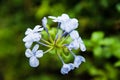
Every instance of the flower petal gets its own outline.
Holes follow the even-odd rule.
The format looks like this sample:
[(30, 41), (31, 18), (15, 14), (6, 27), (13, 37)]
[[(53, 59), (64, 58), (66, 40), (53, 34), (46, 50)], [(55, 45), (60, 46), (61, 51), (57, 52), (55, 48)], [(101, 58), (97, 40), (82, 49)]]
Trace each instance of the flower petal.
[(30, 34), (28, 35), (23, 38), (23, 42), (26, 42), (31, 41), (31, 37)]
[(62, 20), (66, 20), (70, 19), (68, 15), (66, 14), (62, 14), (62, 16), (60, 16), (61, 21)]
[(63, 15), (57, 17), (51, 16), (47, 16), (52, 19), (53, 19), (54, 22), (62, 22), (60, 23), (64, 22), (69, 19), (69, 16), (66, 14), (61, 14)]
[(79, 43), (81, 51), (86, 51), (86, 48), (81, 38), (79, 36), (78, 40), (78, 44)]
[(43, 56), (43, 51), (42, 50), (38, 50), (35, 54), (36, 57), (39, 58)]
[(54, 19), (51, 21), (55, 22), (59, 22), (58, 18), (53, 16), (48, 16), (48, 18)]
[(53, 16), (48, 16), (48, 18), (54, 19), (58, 18)]
[(29, 63), (31, 67), (37, 67), (39, 64), (39, 60), (34, 56), (29, 59)]
[(85, 62), (85, 58), (82, 56), (75, 56), (74, 65), (77, 69), (81, 63), (84, 62)]
[(35, 34), (31, 35), (33, 41), (39, 41), (41, 39), (41, 35), (38, 33), (33, 33)]
[(45, 16), (42, 20), (42, 23), (43, 27), (46, 27), (47, 22), (47, 18)]
[(70, 20), (72, 21), (70, 21), (72, 25), (70, 25), (74, 28), (72, 29), (76, 29), (78, 26), (78, 20), (74, 18), (72, 19)]
[(68, 64), (63, 64), (62, 68), (61, 69), (61, 74), (64, 74), (62, 75), (67, 74), (68, 74), (68, 73), (70, 70), (70, 68)]
[(39, 27), (42, 27), (40, 25), (36, 25), (34, 29), (32, 30), (35, 32), (42, 31), (44, 29)]
[(68, 47), (70, 50), (73, 49), (77, 50), (79, 47), (78, 41), (76, 39), (70, 43)]
[(26, 48), (30, 48), (31, 47), (33, 42), (31, 41), (27, 42), (26, 41), (25, 46)]
[(79, 38), (79, 35), (77, 31), (75, 30), (73, 30), (70, 34), (70, 36), (73, 40)]
[(27, 35), (33, 32), (33, 30), (29, 28), (28, 28), (25, 33), (25, 35)]
[(28, 58), (33, 56), (33, 54), (31, 50), (30, 49), (26, 49), (25, 54), (26, 58), (27, 56)]
[(68, 64), (71, 70), (75, 69), (74, 68), (74, 64), (72, 63), (70, 63)]
[(33, 48), (32, 51), (34, 53), (38, 50), (39, 46), (37, 43)]

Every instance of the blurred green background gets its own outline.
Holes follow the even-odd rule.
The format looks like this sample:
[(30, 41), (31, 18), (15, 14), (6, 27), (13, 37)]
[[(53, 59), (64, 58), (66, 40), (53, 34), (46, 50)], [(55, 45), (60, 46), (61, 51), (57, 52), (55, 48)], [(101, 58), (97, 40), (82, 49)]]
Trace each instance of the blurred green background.
[[(0, 80), (120, 80), (120, 0), (0, 0)], [(25, 51), (24, 42), (23, 44), (22, 40), (24, 36), (24, 33), (28, 27), (32, 28), (36, 25), (41, 23), (41, 19), (45, 16), (51, 15), (54, 16), (59, 16), (63, 13), (67, 13), (70, 17), (74, 17), (78, 19), (79, 21), (79, 26), (78, 30), (81, 36), (84, 41), (87, 48), (87, 52), (81, 52), (81, 50), (78, 54), (82, 55), (86, 58), (86, 62), (82, 64), (79, 68), (72, 71), (67, 75), (62, 75), (60, 72), (62, 65), (60, 62), (60, 60), (56, 60), (57, 55), (54, 55), (48, 54), (41, 58), (40, 61), (40, 66), (36, 68), (32, 68), (29, 66), (28, 59), (24, 56)]]

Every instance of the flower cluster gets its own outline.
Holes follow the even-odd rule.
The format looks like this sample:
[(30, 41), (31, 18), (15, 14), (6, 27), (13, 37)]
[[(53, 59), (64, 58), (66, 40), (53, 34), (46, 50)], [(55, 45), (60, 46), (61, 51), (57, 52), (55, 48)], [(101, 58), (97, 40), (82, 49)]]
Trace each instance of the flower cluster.
[[(57, 27), (55, 32), (52, 32), (55, 34), (54, 38), (48, 29), (47, 26), (47, 19), (45, 16), (42, 20), (42, 26), (39, 25), (35, 26), (35, 28), (33, 30), (29, 28), (26, 30), (25, 35), (26, 35), (23, 39), (23, 40), (25, 43), (26, 50), (25, 55), (28, 59), (29, 57), (29, 63), (31, 67), (37, 67), (39, 65), (39, 61), (38, 58), (40, 58), (46, 53), (48, 53), (53, 50), (57, 50), (55, 51), (61, 61), (63, 65), (61, 69), (61, 73), (64, 74), (68, 74), (68, 72), (74, 69), (79, 67), (82, 62), (85, 62), (85, 58), (83, 56), (77, 55), (74, 54), (73, 50), (77, 50), (80, 49), (81, 51), (85, 51), (86, 49), (86, 48), (80, 36), (79, 37), (79, 33), (75, 30), (78, 26), (78, 20), (74, 18), (71, 19), (67, 14), (63, 14), (60, 16), (56, 17), (52, 16), (48, 16), (48, 18), (52, 19), (53, 22), (57, 22), (58, 23), (58, 27)], [(63, 60), (62, 55), (63, 54), (65, 54), (59, 51), (61, 50), (62, 52), (65, 48), (74, 58), (74, 59), (73, 63), (67, 63)], [(44, 46), (49, 49), (45, 50), (37, 50), (39, 49), (39, 45)], [(44, 39), (44, 34), (42, 34), (42, 32), (46, 32), (48, 36), (47, 38), (49, 39)], [(31, 49), (32, 47), (32, 51)], [(69, 39), (71, 40), (68, 40)]]

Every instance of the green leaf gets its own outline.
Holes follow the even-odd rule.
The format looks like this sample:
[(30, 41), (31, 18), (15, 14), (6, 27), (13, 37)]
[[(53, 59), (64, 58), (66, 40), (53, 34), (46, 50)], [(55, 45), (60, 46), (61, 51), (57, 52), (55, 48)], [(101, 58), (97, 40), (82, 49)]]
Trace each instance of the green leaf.
[(118, 11), (119, 13), (120, 11), (120, 4), (119, 2), (116, 6), (116, 8)]
[(91, 37), (91, 41), (96, 42), (97, 42), (103, 39), (104, 35), (105, 34), (101, 31), (96, 31), (98, 32), (93, 32)]
[(120, 67), (120, 60), (118, 61), (113, 65), (116, 67)]
[(49, 13), (49, 7), (50, 9), (49, 5), (49, 1), (43, 0), (42, 5), (39, 6), (37, 11), (36, 14), (36, 18), (39, 18), (37, 19), (41, 18), (48, 13)]
[(102, 55), (102, 48), (100, 46), (96, 46), (93, 50), (94, 56), (97, 57), (101, 57)]
[(110, 5), (108, 5), (108, 0), (100, 0), (101, 5), (106, 8)]

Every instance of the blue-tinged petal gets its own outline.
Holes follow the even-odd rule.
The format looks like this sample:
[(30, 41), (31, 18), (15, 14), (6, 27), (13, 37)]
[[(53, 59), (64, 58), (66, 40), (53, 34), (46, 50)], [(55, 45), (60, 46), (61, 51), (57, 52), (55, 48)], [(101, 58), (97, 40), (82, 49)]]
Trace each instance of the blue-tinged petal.
[(33, 32), (33, 30), (29, 28), (28, 28), (25, 33), (25, 35), (27, 35)]
[(36, 57), (39, 58), (43, 56), (43, 51), (42, 50), (38, 50), (35, 54)]
[(85, 47), (84, 43), (80, 43), (80, 47), (81, 51), (84, 51), (82, 52), (86, 51), (86, 47)]
[(53, 16), (48, 16), (48, 18), (54, 19), (54, 20), (58, 18)]
[(67, 74), (68, 74), (68, 73), (70, 70), (70, 66), (67, 64), (63, 64), (62, 68), (61, 69), (61, 74), (64, 74), (62, 75)]
[(78, 38), (78, 40), (80, 47), (81, 51), (86, 51), (86, 48), (81, 38)]
[(31, 67), (37, 67), (39, 64), (39, 60), (34, 56), (33, 56), (29, 59), (29, 63)]
[(47, 18), (45, 16), (42, 20), (42, 23), (43, 27), (46, 27), (47, 23)]
[(58, 17), (59, 21), (62, 21), (60, 22), (65, 21), (70, 19), (68, 15), (66, 14), (62, 14), (62, 15)]
[(31, 50), (30, 49), (26, 49), (25, 56), (29, 58), (33, 56), (33, 54)]
[(77, 40), (75, 39), (71, 44), (73, 49), (77, 50), (79, 48), (79, 44)]
[(38, 32), (43, 30), (43, 27), (42, 29), (40, 25), (36, 25), (34, 29), (33, 30), (34, 33)]
[[(68, 19), (68, 20), (61, 22), (61, 26), (60, 26), (62, 30), (62, 27), (64, 26), (65, 31), (69, 33), (71, 31), (77, 28), (78, 26), (78, 22), (74, 22), (76, 21), (73, 19)], [(64, 24), (65, 25), (63, 25), (63, 24)]]
[(66, 22), (62, 22), (60, 25), (60, 27), (62, 30), (66, 30), (66, 26), (67, 26)]
[(70, 36), (73, 40), (79, 38), (79, 35), (77, 31), (75, 30), (73, 30), (70, 34)]
[(77, 69), (81, 63), (84, 62), (85, 62), (85, 58), (82, 56), (75, 56), (74, 63), (74, 65)]
[(32, 51), (34, 53), (38, 50), (39, 46), (37, 43), (33, 48)]
[(41, 39), (41, 35), (38, 33), (33, 33), (35, 34), (31, 35), (32, 40), (35, 41), (39, 41)]
[(73, 63), (70, 63), (68, 64), (71, 70), (73, 70), (75, 68)]
[(74, 18), (70, 20), (72, 28), (75, 29), (78, 27), (78, 20)]
[(28, 35), (23, 38), (23, 42), (27, 42), (31, 41), (31, 34)]
[(26, 41), (25, 46), (26, 48), (30, 48), (31, 47), (33, 42), (31, 41), (27, 42)]
[(59, 17), (49, 16), (47, 17), (53, 19), (52, 21), (55, 22), (62, 22), (57, 18)]

